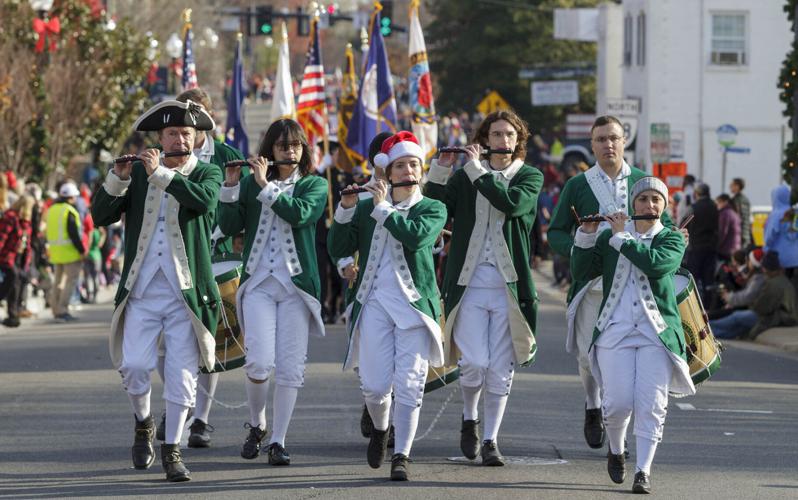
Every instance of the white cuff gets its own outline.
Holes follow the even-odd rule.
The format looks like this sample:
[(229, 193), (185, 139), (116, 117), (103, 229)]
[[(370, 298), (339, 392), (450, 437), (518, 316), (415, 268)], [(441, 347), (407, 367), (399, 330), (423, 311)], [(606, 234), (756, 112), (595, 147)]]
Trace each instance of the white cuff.
[(334, 214), (334, 221), (340, 224), (345, 224), (350, 223), (354, 215), (356, 209), (356, 205), (350, 208), (344, 208), (339, 204)]
[(266, 185), (260, 192), (257, 196), (257, 199), (270, 208), (282, 191), (276, 184), (271, 182), (267, 182)]
[(479, 160), (471, 160), (463, 167), (466, 173), (472, 183), (476, 181), (480, 177), (489, 172), (482, 165)]
[(584, 233), (580, 227), (576, 232), (574, 238), (574, 246), (580, 248), (584, 249), (588, 249), (594, 247), (598, 236), (598, 231), (591, 233)]
[(344, 278), (343, 272), (346, 267), (351, 264), (354, 264), (354, 257), (350, 256), (338, 260), (336, 265), (340, 278)]
[(430, 182), (443, 185), (447, 184), (448, 179), (452, 172), (452, 167), (445, 167), (438, 165), (437, 160), (433, 160), (431, 164), (430, 168), (427, 174), (427, 178), (428, 182)]
[(155, 170), (152, 175), (148, 176), (148, 182), (154, 185), (160, 189), (165, 191), (168, 186), (171, 182), (176, 173), (175, 171), (167, 168), (160, 164)]
[(106, 177), (103, 186), (107, 193), (112, 196), (119, 197), (125, 196), (126, 192), (132, 181), (131, 178), (123, 180), (119, 177), (111, 170)]
[(220, 190), (219, 197), (219, 201), (222, 203), (233, 203), (239, 201), (240, 189), (240, 183), (238, 183), (234, 186), (222, 186)]
[(620, 252), (623, 244), (627, 241), (634, 240), (634, 237), (628, 232), (625, 231), (616, 233), (609, 239), (609, 243), (616, 251)]
[(387, 201), (383, 200), (383, 201), (376, 205), (370, 215), (376, 220), (378, 224), (382, 225), (387, 217), (392, 213), (396, 211)]

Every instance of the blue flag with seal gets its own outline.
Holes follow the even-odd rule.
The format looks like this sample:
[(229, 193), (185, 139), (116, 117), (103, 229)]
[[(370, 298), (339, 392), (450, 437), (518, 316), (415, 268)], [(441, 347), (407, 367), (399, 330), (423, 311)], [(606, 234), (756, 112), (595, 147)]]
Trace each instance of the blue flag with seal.
[(397, 110), (393, 90), (393, 83), (383, 38), (380, 29), (380, 14), (381, 6), (377, 3), (371, 18), (370, 29), (370, 44), (367, 61), (361, 77), (361, 83), (356, 104), (349, 123), (349, 128), (346, 140), (346, 145), (357, 161), (362, 162), (368, 158), (368, 148), (371, 141), (379, 132), (386, 132), (396, 133)]
[(241, 58), (241, 40), (239, 39), (236, 45), (236, 51), (234, 59), (232, 84), (229, 93), (227, 108), (227, 116), (225, 138), (225, 143), (241, 151), (246, 158), (249, 155), (248, 148), (248, 138), (242, 120), (242, 107), (245, 94), (245, 86), (243, 66)]

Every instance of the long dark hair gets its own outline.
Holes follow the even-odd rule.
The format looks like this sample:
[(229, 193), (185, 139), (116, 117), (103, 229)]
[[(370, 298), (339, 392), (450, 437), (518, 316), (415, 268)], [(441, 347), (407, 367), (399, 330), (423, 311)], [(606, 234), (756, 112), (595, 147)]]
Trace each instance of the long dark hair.
[[(260, 144), (258, 155), (272, 161), (274, 160), (273, 149), (274, 145), (279, 141), (286, 142), (299, 141), (302, 145), (302, 154), (300, 158), (298, 167), (301, 176), (305, 176), (310, 174), (312, 170), (312, 151), (305, 134), (301, 127), (296, 121), (289, 119), (281, 119), (272, 123), (266, 132)], [(270, 168), (267, 177), (269, 181), (278, 176), (278, 172), (276, 168)]]
[(473, 142), (478, 144), (487, 149), (489, 148), (488, 137), (491, 125), (495, 122), (502, 120), (506, 121), (516, 130), (517, 138), (517, 142), (512, 158), (524, 160), (527, 152), (526, 146), (529, 135), (528, 127), (525, 121), (512, 111), (508, 110), (500, 110), (489, 114), (480, 125), (474, 135)]

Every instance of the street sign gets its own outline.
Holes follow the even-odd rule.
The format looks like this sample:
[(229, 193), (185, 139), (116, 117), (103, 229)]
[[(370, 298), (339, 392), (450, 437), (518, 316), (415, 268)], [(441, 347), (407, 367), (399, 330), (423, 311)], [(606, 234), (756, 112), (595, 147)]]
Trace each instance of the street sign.
[(684, 158), (685, 154), (685, 131), (671, 131), (670, 136), (670, 153), (671, 159), (677, 159)]
[(612, 98), (606, 100), (606, 114), (618, 117), (623, 116), (630, 116), (637, 117), (640, 111), (639, 102), (637, 99), (610, 99)]
[(669, 123), (651, 123), (650, 128), (650, 154), (652, 163), (667, 163), (670, 159), (670, 127)]
[(719, 144), (724, 147), (729, 147), (734, 145), (738, 132), (737, 128), (730, 124), (723, 124), (716, 129), (716, 133), (718, 140)]
[(726, 147), (725, 150), (728, 153), (750, 154), (751, 150), (751, 148), (745, 147)]
[(509, 104), (496, 91), (492, 91), (487, 94), (477, 106), (477, 110), (484, 115), (488, 114), (495, 111), (505, 109), (510, 109)]
[(556, 80), (552, 81), (531, 82), (531, 98), (533, 106), (564, 105), (575, 104), (579, 104), (579, 94), (578, 85), (576, 80)]
[(635, 115), (634, 117), (628, 116), (619, 116), (618, 118), (621, 122), (624, 130), (625, 142), (625, 149), (630, 148), (634, 141), (636, 137), (638, 126), (638, 119)]

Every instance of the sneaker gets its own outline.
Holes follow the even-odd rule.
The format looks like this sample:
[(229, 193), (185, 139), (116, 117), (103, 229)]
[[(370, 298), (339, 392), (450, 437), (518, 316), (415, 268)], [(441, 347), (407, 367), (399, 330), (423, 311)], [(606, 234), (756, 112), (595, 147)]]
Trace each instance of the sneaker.
[(504, 458), (501, 454), (495, 441), (491, 440), (487, 440), (483, 442), (481, 449), (482, 465), (489, 466), (505, 466)]
[(268, 464), (276, 466), (286, 466), (290, 465), (290, 455), (283, 446), (276, 442), (270, 444), (267, 448)]
[(480, 421), (478, 420), (466, 420), (462, 416), (460, 447), (465, 457), (471, 460), (475, 459), (480, 449), (480, 442), (478, 425)]
[(635, 475), (632, 489), (633, 493), (640, 494), (647, 494), (651, 493), (650, 475), (642, 471), (638, 471)]
[(166, 474), (167, 481), (172, 482), (184, 482), (190, 480), (190, 472), (185, 466), (182, 460), (182, 456), (178, 444), (161, 444), (161, 451), (162, 465)]
[(585, 408), (584, 435), (588, 446), (595, 449), (602, 448), (606, 438), (606, 434), (603, 421), (601, 408), (589, 409)]
[(391, 472), (390, 479), (393, 481), (408, 481), (409, 458), (403, 454), (397, 453), (392, 456), (391, 463)]
[(262, 430), (258, 427), (254, 427), (247, 423), (243, 427), (249, 429), (249, 433), (242, 447), (241, 456), (246, 459), (253, 459), (259, 456), (260, 452), (260, 443), (266, 434), (266, 430)]
[(216, 430), (209, 424), (207, 424), (201, 420), (195, 418), (190, 427), (190, 434), (188, 440), (188, 447), (193, 448), (206, 448), (210, 447), (210, 435), (208, 434)]
[(152, 443), (155, 430), (154, 418), (150, 415), (141, 422), (135, 417), (134, 443), (131, 450), (134, 468), (139, 469), (148, 469), (153, 462), (155, 457)]

